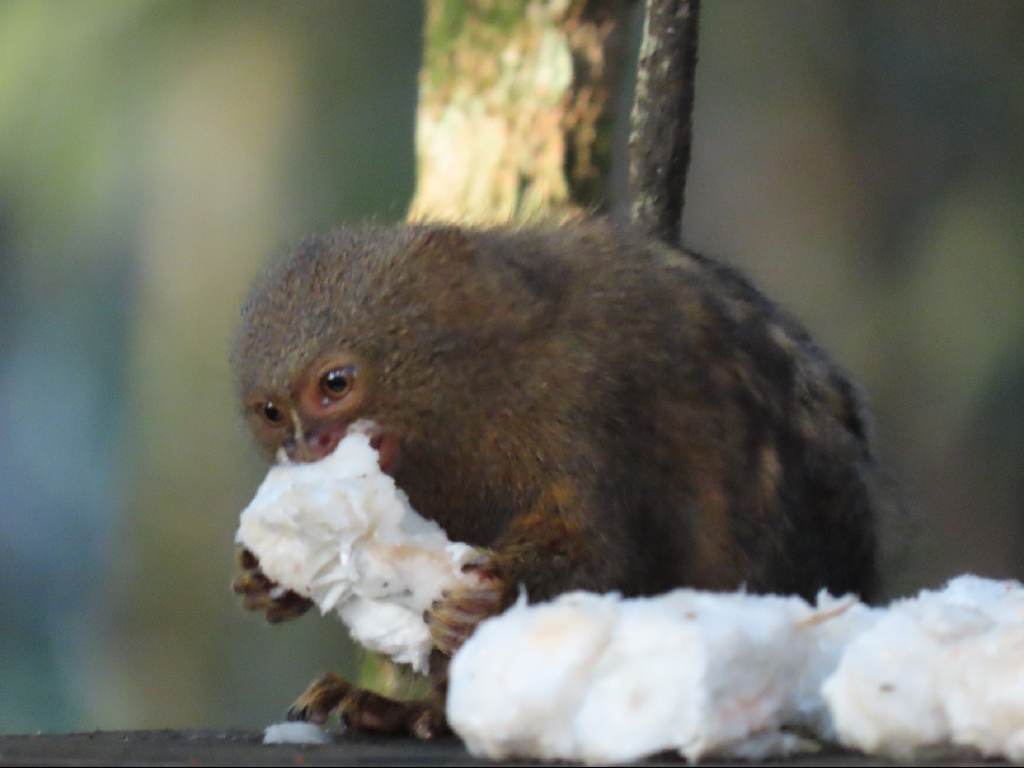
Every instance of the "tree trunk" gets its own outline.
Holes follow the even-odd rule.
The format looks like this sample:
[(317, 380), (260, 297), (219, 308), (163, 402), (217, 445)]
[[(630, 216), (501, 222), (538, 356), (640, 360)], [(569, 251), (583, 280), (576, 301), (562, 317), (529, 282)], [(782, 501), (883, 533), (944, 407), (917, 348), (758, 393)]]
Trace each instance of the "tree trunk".
[(570, 218), (606, 205), (611, 126), (610, 98), (620, 67), (623, 20), (629, 7), (627, 0), (428, 0), (424, 52), (416, 130), (417, 188), (409, 213), (409, 220), (441, 220), (483, 224)]

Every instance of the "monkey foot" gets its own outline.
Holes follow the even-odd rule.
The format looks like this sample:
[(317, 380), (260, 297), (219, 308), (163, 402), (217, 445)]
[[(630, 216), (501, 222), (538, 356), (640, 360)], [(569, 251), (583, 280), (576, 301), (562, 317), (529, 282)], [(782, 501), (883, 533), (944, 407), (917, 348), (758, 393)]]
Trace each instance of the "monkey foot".
[(266, 576), (261, 570), (257, 556), (248, 549), (241, 549), (238, 554), (238, 560), (241, 571), (232, 584), (233, 591), (243, 597), (243, 605), (247, 610), (264, 612), (269, 623), (277, 623), (295, 618), (302, 615), (312, 607), (313, 602), (290, 590), (286, 590)]
[(431, 739), (449, 732), (442, 707), (430, 701), (397, 701), (355, 686), (333, 673), (328, 673), (312, 683), (287, 712), (287, 720), (323, 724), (332, 710), (338, 711), (346, 727), (349, 731), (387, 735), (412, 735), (420, 739)]
[(480, 560), (463, 566), (464, 572), (477, 574), (476, 583), (459, 587), (443, 594), (423, 616), (429, 628), (434, 647), (446, 656), (452, 656), (472, 634), (480, 622), (503, 611), (509, 603), (506, 581), (500, 577), (493, 558), (484, 555)]

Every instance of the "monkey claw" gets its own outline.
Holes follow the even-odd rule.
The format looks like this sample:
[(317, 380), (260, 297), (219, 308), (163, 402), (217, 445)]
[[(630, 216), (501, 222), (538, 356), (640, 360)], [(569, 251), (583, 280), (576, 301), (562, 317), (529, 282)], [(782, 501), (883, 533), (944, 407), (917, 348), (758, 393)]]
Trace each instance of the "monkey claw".
[(429, 700), (413, 701), (398, 701), (355, 686), (333, 673), (327, 673), (309, 686), (288, 711), (287, 720), (324, 724), (332, 710), (338, 711), (347, 729), (354, 732), (388, 735), (411, 735), (421, 739), (432, 739), (450, 732), (441, 706)]
[(238, 562), (241, 572), (232, 583), (232, 590), (243, 597), (243, 605), (248, 611), (264, 612), (268, 622), (273, 624), (293, 619), (306, 613), (313, 605), (312, 601), (290, 590), (286, 590), (266, 576), (260, 568), (258, 558), (250, 550), (242, 548), (238, 553)]
[(430, 629), (432, 644), (443, 656), (451, 657), (471, 635), (481, 621), (501, 613), (510, 603), (506, 581), (499, 576), (493, 558), (483, 556), (479, 562), (464, 565), (462, 571), (477, 575), (477, 582), (446, 591), (424, 614), (424, 620)]

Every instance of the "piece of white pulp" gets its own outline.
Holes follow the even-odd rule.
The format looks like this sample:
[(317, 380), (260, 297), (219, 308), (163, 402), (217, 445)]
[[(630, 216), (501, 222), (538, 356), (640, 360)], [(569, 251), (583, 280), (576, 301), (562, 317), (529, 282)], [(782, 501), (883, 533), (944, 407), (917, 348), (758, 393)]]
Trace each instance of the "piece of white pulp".
[(943, 591), (922, 591), (917, 597), (893, 603), (873, 628), (853, 639), (823, 690), (842, 744), (866, 751), (910, 759), (921, 746), (948, 744), (973, 747), (990, 756), (1004, 756), (1015, 762), (1024, 761), (1024, 585), (963, 575), (951, 581)]
[(618, 763), (674, 749), (693, 761), (707, 755), (760, 759), (808, 747), (796, 733), (906, 760), (922, 749), (951, 744), (976, 748), (986, 755), (1024, 761), (1024, 585), (961, 575), (940, 591), (926, 591), (885, 608), (870, 608), (849, 597), (837, 599), (822, 593), (814, 607), (798, 598), (676, 591), (654, 598), (622, 599), (616, 595), (568, 594), (544, 605), (528, 606), (521, 601), (504, 615), (484, 622), (451, 662), (448, 704), (448, 720), (473, 753), (495, 758), (575, 759), (598, 764)]
[(316, 724), (305, 722), (283, 722), (268, 726), (264, 730), (263, 744), (325, 744), (331, 742), (331, 736)]
[(312, 600), (323, 614), (335, 611), (349, 628), (354, 639), (367, 648), (387, 654), (397, 662), (411, 664), (416, 671), (425, 672), (432, 642), (422, 614), (443, 591), (477, 578), (461, 572), (461, 566), (473, 558), (474, 549), (468, 545), (450, 542), (442, 528), (413, 511), (404, 492), (379, 468), (378, 456), (364, 431), (350, 430), (331, 455), (313, 464), (281, 464), (271, 468), (249, 506), (242, 512), (236, 541), (257, 555), (263, 573), (282, 586)]
[(514, 756), (580, 760), (598, 764), (619, 763), (674, 749), (692, 761), (709, 754), (759, 758), (805, 750), (813, 744), (782, 729), (787, 726), (818, 732), (826, 731), (828, 719), (819, 691), (824, 677), (835, 667), (838, 651), (851, 637), (875, 620), (872, 610), (850, 598), (838, 600), (822, 594), (815, 608), (799, 598), (675, 591), (658, 597), (625, 600), (617, 596), (573, 592), (544, 605), (527, 606), (522, 601), (503, 615), (484, 622), (451, 662), (447, 710), (449, 722), (474, 754), (500, 759)]

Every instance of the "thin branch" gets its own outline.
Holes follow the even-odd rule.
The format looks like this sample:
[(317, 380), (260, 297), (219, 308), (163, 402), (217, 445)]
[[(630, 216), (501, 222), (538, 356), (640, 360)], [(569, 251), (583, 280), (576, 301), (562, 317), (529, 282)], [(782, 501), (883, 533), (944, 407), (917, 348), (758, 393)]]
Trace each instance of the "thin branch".
[(629, 184), (633, 221), (650, 234), (674, 246), (680, 242), (686, 176), (690, 157), (692, 112), (694, 97), (694, 76), (697, 58), (697, 37), (699, 0), (647, 0), (645, 24), (639, 58), (636, 91), (629, 142), (630, 160)]

